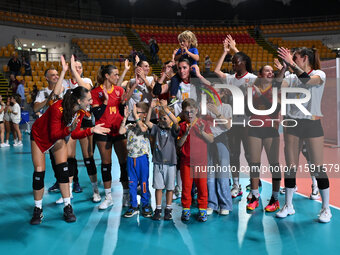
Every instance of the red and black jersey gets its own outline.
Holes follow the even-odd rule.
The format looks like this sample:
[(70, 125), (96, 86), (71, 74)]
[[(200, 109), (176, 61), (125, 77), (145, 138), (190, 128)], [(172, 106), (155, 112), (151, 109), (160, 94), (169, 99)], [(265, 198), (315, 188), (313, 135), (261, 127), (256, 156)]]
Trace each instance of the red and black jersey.
[[(252, 126), (256, 126), (257, 125), (261, 126), (263, 124), (259, 122), (261, 121), (256, 122), (255, 119), (258, 120), (262, 120), (264, 123), (262, 127), (272, 127), (272, 121), (268, 121), (268, 120), (273, 119), (278, 119), (278, 113), (274, 114), (268, 115), (251, 115), (250, 119), (254, 119), (255, 120), (251, 122)], [(270, 109), (265, 104), (265, 103), (262, 98), (258, 96), (255, 91), (255, 88), (253, 88), (253, 105), (255, 109), (260, 110), (265, 110)], [(272, 91), (272, 87), (270, 84), (270, 86), (263, 90), (260, 89), (262, 95), (266, 98), (268, 102), (272, 103), (272, 96), (273, 98)], [(274, 124), (278, 124), (275, 121)]]
[[(120, 113), (119, 109), (122, 99), (124, 93), (124, 89), (119, 86), (112, 86), (111, 90), (107, 92), (109, 97), (107, 105), (105, 111), (101, 117), (95, 121), (96, 125), (104, 123), (106, 128), (110, 128), (110, 132), (109, 135), (114, 136), (119, 135), (119, 130), (123, 117)], [(93, 101), (93, 105), (98, 106), (102, 105), (105, 98), (103, 91), (103, 86), (101, 85), (91, 91)]]
[(33, 138), (39, 148), (43, 153), (49, 149), (54, 145), (57, 140), (62, 139), (70, 135), (74, 139), (79, 139), (83, 138), (92, 134), (90, 128), (84, 130), (80, 130), (82, 120), (86, 112), (82, 110), (78, 111), (76, 118), (74, 118), (74, 122), (78, 117), (79, 121), (76, 128), (76, 129), (70, 132), (68, 127), (62, 119), (63, 108), (62, 105), (62, 100), (59, 100), (52, 105), (51, 105), (43, 115), (38, 119), (34, 123), (31, 130)]

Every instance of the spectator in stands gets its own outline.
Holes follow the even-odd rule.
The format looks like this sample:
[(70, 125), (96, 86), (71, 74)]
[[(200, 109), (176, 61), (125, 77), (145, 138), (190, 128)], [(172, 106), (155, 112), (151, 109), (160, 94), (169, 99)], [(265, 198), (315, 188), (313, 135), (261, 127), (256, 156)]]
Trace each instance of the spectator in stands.
[(9, 61), (7, 65), (9, 69), (10, 73), (10, 74), (14, 74), (16, 76), (20, 73), (21, 63), (19, 59), (17, 57), (15, 53), (13, 53), (12, 57)]
[(39, 90), (38, 90), (36, 85), (33, 85), (33, 89), (32, 92), (29, 88), (29, 93), (31, 97), (31, 103), (30, 105), (32, 109), (33, 113), (32, 115), (34, 119), (37, 119), (39, 117), (40, 113), (39, 111), (39, 114), (35, 113), (33, 110), (34, 103), (39, 92)]
[(19, 94), (21, 98), (21, 102), (20, 106), (22, 107), (24, 106), (25, 98), (26, 100), (25, 95), (25, 88), (24, 90), (25, 81), (23, 80), (21, 80), (17, 88), (16, 93), (17, 94)]
[(28, 58), (25, 58), (23, 55), (22, 60), (22, 65), (24, 66), (25, 70), (25, 71), (24, 75), (27, 76), (32, 76), (32, 71), (30, 63)]
[(9, 78), (11, 79), (9, 81), (8, 92), (12, 91), (12, 94), (15, 94), (17, 90), (19, 83), (19, 82), (16, 78), (15, 74), (11, 74)]
[(206, 55), (205, 60), (204, 64), (205, 62), (205, 72), (206, 74), (210, 73), (210, 69), (212, 62), (209, 56), (210, 55)]
[(137, 53), (136, 49), (133, 48), (129, 56), (131, 63), (132, 61), (134, 66), (135, 64), (135, 60)]
[(3, 118), (4, 118), (4, 113), (6, 106), (6, 104), (2, 101), (2, 97), (0, 94), (0, 138), (1, 142), (0, 144), (0, 148), (5, 147), (7, 147), (5, 143), (4, 142), (4, 136), (5, 130)]
[(152, 63), (156, 64), (158, 61), (158, 57), (157, 53), (159, 52), (159, 47), (155, 39), (152, 38), (154, 37), (152, 37), (149, 42), (150, 51), (152, 59)]

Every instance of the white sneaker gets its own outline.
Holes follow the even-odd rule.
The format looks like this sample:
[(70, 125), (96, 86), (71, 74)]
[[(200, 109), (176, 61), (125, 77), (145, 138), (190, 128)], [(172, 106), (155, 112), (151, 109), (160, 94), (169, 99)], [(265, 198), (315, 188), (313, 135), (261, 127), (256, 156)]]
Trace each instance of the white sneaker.
[(208, 207), (207, 210), (207, 215), (209, 215), (213, 214), (214, 209), (213, 211), (213, 209)]
[[(64, 203), (63, 198), (64, 197), (60, 197), (58, 200), (57, 199), (55, 203), (58, 204), (63, 204)], [(73, 195), (71, 194), (70, 198), (73, 199)]]
[(98, 208), (101, 210), (104, 210), (113, 205), (112, 197), (111, 196), (109, 197), (105, 196), (105, 200), (100, 204)]
[(229, 215), (229, 210), (225, 209), (220, 209), (220, 215), (226, 216), (224, 215)]
[(324, 208), (320, 211), (319, 220), (322, 223), (326, 223), (330, 222), (331, 217), (332, 219), (332, 215), (330, 209), (331, 208)]
[(241, 185), (237, 185), (233, 184), (231, 191), (231, 194), (232, 198), (235, 198), (242, 195), (243, 193), (241, 187)]
[(101, 201), (101, 197), (98, 190), (96, 192), (95, 190), (93, 194), (92, 201), (95, 203), (97, 203)]
[(1, 143), (0, 146), (1, 148), (10, 147), (10, 145), (6, 143)]
[(318, 187), (313, 185), (312, 186), (312, 192), (310, 196), (311, 201), (312, 200), (316, 200), (320, 198), (319, 191)]
[(13, 144), (13, 146), (18, 147), (23, 146), (23, 145), (22, 141), (20, 141), (18, 142)]
[(129, 193), (125, 193), (125, 195), (123, 192), (123, 199), (122, 203), (123, 207), (130, 207), (130, 197)]
[(288, 216), (288, 215), (292, 215), (295, 214), (295, 210), (294, 210), (293, 206), (290, 207), (285, 204), (281, 210), (277, 213), (276, 212), (276, 217), (280, 218), (284, 218)]

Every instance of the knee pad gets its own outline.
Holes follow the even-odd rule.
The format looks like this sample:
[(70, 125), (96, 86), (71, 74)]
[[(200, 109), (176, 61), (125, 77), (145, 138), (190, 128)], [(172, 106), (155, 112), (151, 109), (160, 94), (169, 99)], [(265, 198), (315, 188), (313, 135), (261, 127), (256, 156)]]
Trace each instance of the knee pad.
[(121, 173), (120, 178), (120, 182), (127, 182), (128, 180), (127, 167), (127, 163), (125, 162), (121, 164), (120, 165), (120, 169)]
[(320, 190), (329, 188), (329, 180), (326, 171), (326, 169), (321, 166), (317, 166), (315, 170), (314, 175), (315, 176), (317, 181), (318, 187)]
[(44, 183), (45, 171), (41, 172), (34, 172), (33, 175), (33, 180), (32, 187), (33, 185), (33, 190), (42, 190), (40, 189), (44, 188)]
[(75, 172), (77, 168), (77, 160), (74, 158), (68, 158), (67, 160), (69, 173), (69, 177), (73, 177), (75, 174)]
[(281, 171), (279, 163), (273, 163), (275, 164), (271, 164), (269, 165), (270, 171), (272, 175), (272, 179), (275, 180), (280, 181), (281, 179)]
[(65, 163), (57, 164), (56, 167), (56, 175), (58, 183), (69, 183), (69, 173), (68, 166), (67, 162), (63, 162)]
[(86, 167), (88, 175), (91, 176), (97, 174), (97, 171), (94, 159), (95, 158), (92, 157), (88, 158), (84, 158), (84, 163)]
[(292, 167), (287, 170), (289, 171), (285, 171), (284, 176), (285, 180), (284, 178), (285, 187), (290, 188), (295, 188), (296, 184), (296, 167)]
[(112, 181), (111, 170), (112, 165), (111, 163), (109, 164), (101, 164), (101, 170), (103, 182)]
[(250, 170), (250, 178), (259, 178), (260, 176), (260, 168), (261, 164), (259, 163), (251, 163), (249, 164)]

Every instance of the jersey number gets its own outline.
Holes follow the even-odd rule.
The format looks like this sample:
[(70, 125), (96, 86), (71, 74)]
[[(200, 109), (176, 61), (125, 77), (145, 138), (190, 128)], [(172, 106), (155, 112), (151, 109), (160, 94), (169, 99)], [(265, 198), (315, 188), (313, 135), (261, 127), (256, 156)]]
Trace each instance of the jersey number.
[(110, 114), (114, 113), (115, 115), (116, 113), (116, 107), (114, 106), (109, 108), (110, 110)]

